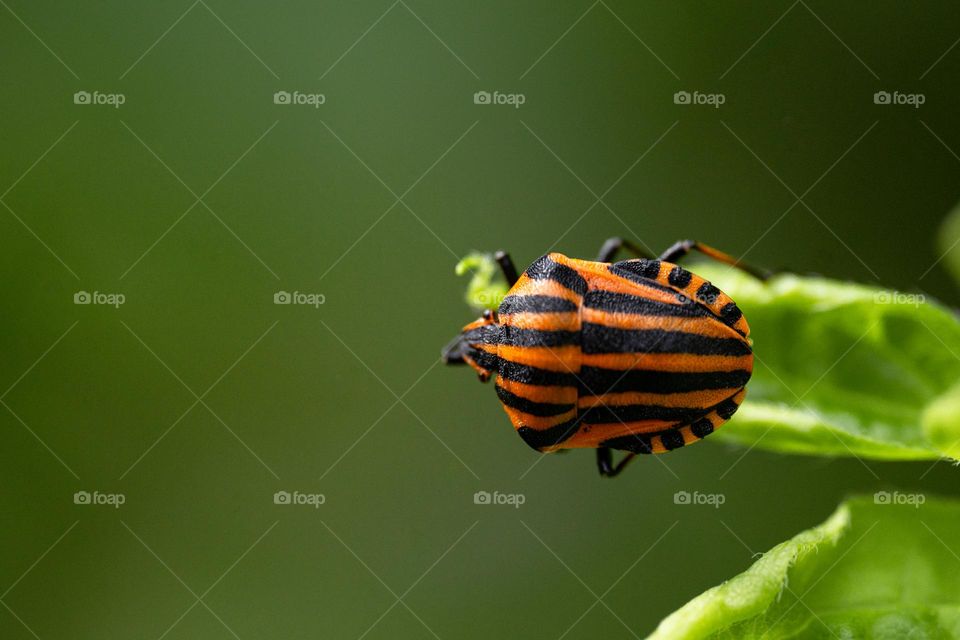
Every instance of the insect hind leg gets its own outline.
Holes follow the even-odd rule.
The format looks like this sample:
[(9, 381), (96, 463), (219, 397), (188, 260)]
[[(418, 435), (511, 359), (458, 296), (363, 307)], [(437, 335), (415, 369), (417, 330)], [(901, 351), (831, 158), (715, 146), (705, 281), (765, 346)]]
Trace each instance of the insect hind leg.
[(773, 274), (769, 271), (748, 265), (728, 254), (698, 241), (688, 239), (678, 241), (659, 256), (660, 261), (675, 263), (692, 251), (697, 251), (711, 259), (741, 270), (761, 280), (766, 280)]
[(607, 447), (597, 447), (597, 464), (599, 473), (603, 477), (615, 477), (626, 467), (628, 463), (636, 457), (636, 453), (629, 453), (615, 466), (613, 465), (612, 450)]

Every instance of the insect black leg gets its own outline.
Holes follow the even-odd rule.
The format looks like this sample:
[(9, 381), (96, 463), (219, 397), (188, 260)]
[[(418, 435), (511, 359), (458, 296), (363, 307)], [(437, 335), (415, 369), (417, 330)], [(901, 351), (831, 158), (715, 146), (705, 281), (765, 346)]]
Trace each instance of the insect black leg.
[(761, 280), (766, 280), (772, 275), (770, 271), (753, 267), (745, 264), (735, 258), (708, 245), (692, 240), (683, 240), (677, 242), (658, 257), (662, 261), (675, 263), (691, 251), (695, 250), (712, 259), (739, 269)]
[(601, 248), (596, 261), (606, 263), (613, 262), (613, 259), (621, 249), (626, 249), (637, 257), (649, 259), (653, 257), (645, 250), (632, 242), (619, 237), (612, 237), (605, 241)]
[(494, 257), (500, 266), (509, 286), (511, 287), (516, 283), (519, 278), (517, 270), (509, 254), (503, 251), (497, 251)]
[(612, 471), (612, 454), (610, 449), (605, 447), (600, 447), (596, 449), (598, 470), (601, 476), (608, 476)]
[(628, 453), (614, 468), (612, 457), (612, 450), (606, 447), (599, 447), (597, 450), (597, 463), (600, 474), (605, 477), (614, 477), (620, 473), (626, 466), (637, 454), (635, 453)]

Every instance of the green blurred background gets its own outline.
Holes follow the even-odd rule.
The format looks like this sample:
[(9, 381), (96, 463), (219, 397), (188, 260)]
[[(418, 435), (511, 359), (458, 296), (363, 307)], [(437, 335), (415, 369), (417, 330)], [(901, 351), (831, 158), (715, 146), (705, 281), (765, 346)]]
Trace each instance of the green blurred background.
[[(656, 459), (643, 458), (614, 482), (599, 479), (591, 451), (541, 459), (515, 436), (492, 391), (466, 370), (437, 367), (438, 350), (471, 316), (452, 266), (469, 250), (508, 248), (523, 265), (551, 249), (589, 258), (611, 234), (638, 238), (656, 250), (689, 236), (762, 264), (926, 293), (957, 306), (957, 290), (936, 262), (935, 230), (959, 196), (960, 88), (960, 8), (949, 2), (596, 3), (387, 1), (374, 3), (254, 2), (61, 3), (4, 0), (0, 11), (2, 248), (1, 394), (0, 636), (4, 638), (640, 638), (686, 600), (750, 565), (751, 551), (761, 551), (826, 517), (845, 494), (895, 487), (956, 495), (957, 470), (947, 464), (889, 464), (785, 456), (709, 443)], [(673, 504), (676, 491), (723, 492), (721, 509)], [(524, 494), (522, 508), (473, 504), (479, 490)], [(122, 508), (73, 504), (76, 491), (124, 494)], [(279, 290), (324, 294), (322, 307), (272, 304)], [(473, 104), (474, 92), (524, 93), (522, 107)], [(273, 504), (277, 490), (325, 495), (322, 507)], [(922, 107), (873, 104), (880, 90), (924, 94)], [(124, 294), (122, 307), (73, 304), (80, 290)], [(681, 90), (725, 95), (721, 108), (673, 103)], [(325, 94), (323, 106), (274, 104), (275, 91)], [(73, 104), (76, 91), (124, 94), (123, 106)]]

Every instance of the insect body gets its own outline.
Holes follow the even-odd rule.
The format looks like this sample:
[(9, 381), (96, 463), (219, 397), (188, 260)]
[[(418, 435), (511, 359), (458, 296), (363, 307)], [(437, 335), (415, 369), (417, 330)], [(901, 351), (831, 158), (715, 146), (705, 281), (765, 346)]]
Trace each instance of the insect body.
[[(496, 392), (518, 433), (528, 445), (541, 452), (575, 448), (597, 448), (600, 474), (614, 476), (637, 454), (668, 452), (706, 437), (732, 416), (742, 401), (752, 371), (753, 359), (748, 323), (734, 302), (710, 283), (673, 262), (692, 249), (744, 269), (732, 257), (693, 241), (679, 242), (658, 259), (646, 258), (609, 262), (620, 247), (637, 248), (616, 238), (609, 240), (596, 261), (573, 259), (556, 252), (540, 257), (519, 278), (507, 254), (497, 256), (512, 287), (498, 309), (469, 324), (444, 353), (446, 362), (470, 364), (484, 381), (497, 373)], [(612, 466), (612, 448), (630, 453), (617, 467)]]

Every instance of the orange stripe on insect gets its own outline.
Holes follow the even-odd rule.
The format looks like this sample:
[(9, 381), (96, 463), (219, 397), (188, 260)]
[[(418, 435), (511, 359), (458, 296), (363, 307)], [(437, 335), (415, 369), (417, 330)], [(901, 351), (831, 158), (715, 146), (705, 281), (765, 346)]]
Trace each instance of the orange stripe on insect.
[(498, 377), (497, 385), (513, 394), (527, 399), (533, 402), (550, 403), (563, 403), (576, 404), (578, 396), (578, 388), (573, 386), (553, 386), (533, 385)]
[(618, 392), (595, 396), (583, 396), (579, 398), (577, 403), (579, 408), (586, 408), (600, 406), (613, 407), (635, 405), (654, 405), (673, 408), (684, 407), (707, 409), (734, 393), (738, 389), (712, 389), (699, 391), (663, 394), (642, 392)]
[(612, 313), (584, 307), (582, 311), (582, 322), (602, 325), (613, 328), (633, 330), (653, 330), (674, 331), (716, 338), (741, 338), (738, 333), (712, 316), (696, 317), (676, 317), (621, 313)]
[(643, 353), (611, 353), (609, 354), (582, 354), (581, 365), (615, 370), (641, 369), (654, 371), (677, 372), (704, 372), (741, 370), (752, 371), (753, 356), (730, 356), (658, 353), (653, 354)]
[(579, 326), (579, 312), (554, 312), (542, 313), (528, 312), (508, 314), (499, 314), (500, 321), (504, 324), (521, 328), (552, 330), (575, 329)]
[(566, 299), (578, 305), (582, 297), (570, 289), (555, 281), (547, 279), (532, 279), (525, 275), (520, 277), (515, 289), (523, 290), (525, 294), (545, 295), (559, 297)]
[(579, 347), (574, 345), (551, 347), (522, 347), (502, 345), (478, 345), (476, 348), (498, 356), (502, 359), (514, 363), (562, 373), (576, 372), (579, 368), (580, 354)]
[(537, 430), (542, 430), (562, 424), (576, 418), (576, 410), (554, 416), (538, 416), (521, 411), (504, 405), (504, 409), (514, 424), (516, 428), (527, 427)]
[(601, 443), (613, 438), (633, 436), (633, 435), (648, 436), (670, 428), (674, 424), (668, 421), (648, 420), (623, 423), (615, 423), (596, 425), (586, 423), (582, 424), (579, 431), (562, 445), (567, 448), (597, 448)]

